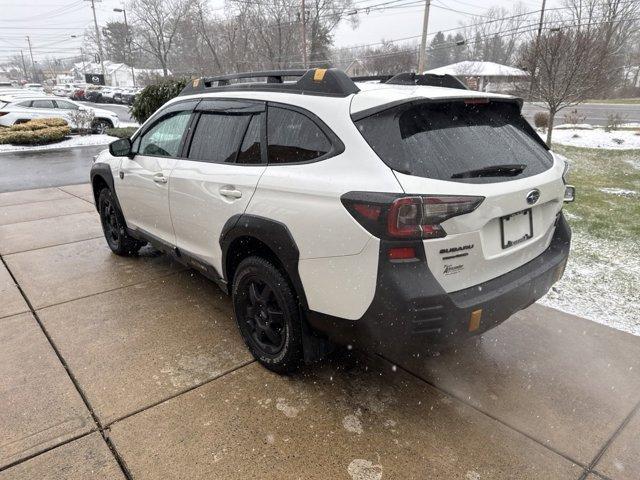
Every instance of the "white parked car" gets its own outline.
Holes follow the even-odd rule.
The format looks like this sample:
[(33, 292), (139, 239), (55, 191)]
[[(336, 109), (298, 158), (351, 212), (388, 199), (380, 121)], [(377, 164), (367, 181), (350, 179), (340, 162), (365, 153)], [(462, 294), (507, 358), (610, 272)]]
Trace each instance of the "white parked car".
[(44, 88), (42, 84), (36, 83), (25, 83), (23, 87), (24, 89), (29, 90), (33, 92), (44, 92)]
[(63, 97), (67, 97), (71, 95), (75, 88), (73, 85), (69, 84), (65, 84), (61, 85), (58, 85), (54, 87), (53, 86), (52, 93), (53, 95)]
[[(108, 246), (118, 255), (134, 255), (147, 241), (217, 282), (232, 298), (237, 325), (250, 351), (266, 367), (282, 373), (319, 356), (332, 342), (365, 346), (381, 351), (417, 352), (429, 344), (474, 336), (490, 329), (543, 296), (562, 275), (569, 253), (570, 229), (562, 214), (563, 202), (572, 200), (574, 189), (564, 181), (565, 161), (552, 153), (520, 113), (521, 101), (513, 97), (465, 90), (453, 77), (399, 75), (382, 84), (356, 84), (340, 70), (269, 72), (267, 83), (228, 84), (232, 79), (253, 77), (249, 74), (197, 79), (178, 96), (159, 109), (130, 139), (119, 139), (98, 156), (91, 173), (94, 196)], [(299, 76), (298, 82), (283, 82), (284, 77)]]
[(78, 128), (73, 119), (73, 112), (80, 110), (92, 112), (94, 117), (92, 125), (93, 132), (104, 133), (108, 128), (118, 127), (120, 122), (116, 113), (106, 110), (85, 106), (68, 99), (62, 99), (51, 96), (24, 96), (20, 94), (14, 95), (0, 96), (0, 125), (7, 126), (39, 118), (60, 118), (65, 119), (72, 129)]

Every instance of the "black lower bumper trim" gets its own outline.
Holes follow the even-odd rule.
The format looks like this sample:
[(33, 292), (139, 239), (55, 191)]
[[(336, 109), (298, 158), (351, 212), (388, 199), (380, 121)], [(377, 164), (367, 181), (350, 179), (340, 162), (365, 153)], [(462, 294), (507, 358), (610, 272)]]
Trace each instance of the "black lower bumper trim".
[[(566, 220), (560, 214), (550, 246), (539, 256), (522, 266), (501, 276), (478, 285), (452, 293), (445, 292), (427, 267), (426, 259), (411, 263), (392, 263), (386, 260), (387, 242), (381, 242), (378, 276), (374, 300), (361, 319), (352, 321), (311, 311), (307, 313), (310, 325), (337, 343), (373, 348), (381, 353), (398, 351), (403, 352), (418, 350), (433, 343), (445, 343), (482, 333), (500, 324), (516, 312), (525, 308), (544, 295), (562, 275), (569, 252), (571, 233)], [(480, 322), (470, 331), (471, 313), (481, 309)]]

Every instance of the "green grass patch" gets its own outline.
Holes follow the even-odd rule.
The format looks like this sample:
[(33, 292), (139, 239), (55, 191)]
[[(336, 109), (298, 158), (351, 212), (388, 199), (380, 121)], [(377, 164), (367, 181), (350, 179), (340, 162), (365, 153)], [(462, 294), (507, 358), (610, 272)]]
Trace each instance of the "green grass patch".
[(109, 128), (106, 130), (106, 134), (112, 136), (120, 138), (129, 138), (137, 131), (138, 127), (122, 127), (120, 128)]
[[(604, 240), (611, 239), (636, 241), (640, 234), (640, 171), (638, 167), (640, 160), (640, 150), (631, 150), (621, 151), (598, 149), (589, 149), (554, 145), (554, 151), (567, 157), (571, 162), (568, 182), (577, 188), (576, 201), (572, 204), (566, 205), (565, 210), (574, 229)], [(607, 193), (600, 189), (616, 189), (636, 192), (624, 194)]]

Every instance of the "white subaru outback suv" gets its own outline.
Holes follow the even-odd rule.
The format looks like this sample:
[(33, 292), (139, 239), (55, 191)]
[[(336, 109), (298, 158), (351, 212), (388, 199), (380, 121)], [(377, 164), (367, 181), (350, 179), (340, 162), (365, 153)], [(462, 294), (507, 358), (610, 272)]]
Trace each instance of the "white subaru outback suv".
[[(118, 140), (97, 157), (90, 176), (108, 246), (118, 255), (134, 255), (147, 241), (212, 279), (232, 297), (238, 327), (250, 351), (266, 367), (282, 373), (319, 356), (333, 343), (364, 346), (381, 351), (418, 352), (427, 345), (475, 335), (495, 326), (544, 295), (563, 273), (569, 250), (570, 230), (562, 214), (563, 202), (573, 199), (573, 188), (564, 184), (565, 161), (552, 154), (520, 114), (521, 102), (514, 97), (468, 91), (455, 78), (401, 74), (383, 83), (356, 83), (339, 69), (302, 71), (262, 72), (194, 80), (181, 94), (158, 110), (131, 138)], [(249, 77), (266, 78), (266, 82), (231, 83)]]

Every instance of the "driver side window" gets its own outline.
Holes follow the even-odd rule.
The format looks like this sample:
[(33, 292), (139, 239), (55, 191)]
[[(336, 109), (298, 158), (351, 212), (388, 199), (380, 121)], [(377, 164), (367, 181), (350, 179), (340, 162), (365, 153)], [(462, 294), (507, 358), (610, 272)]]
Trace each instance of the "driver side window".
[(178, 157), (180, 146), (182, 138), (187, 126), (191, 115), (191, 111), (183, 111), (168, 116), (158, 122), (146, 132), (142, 136), (139, 140), (136, 150), (138, 154), (144, 155), (166, 157)]

